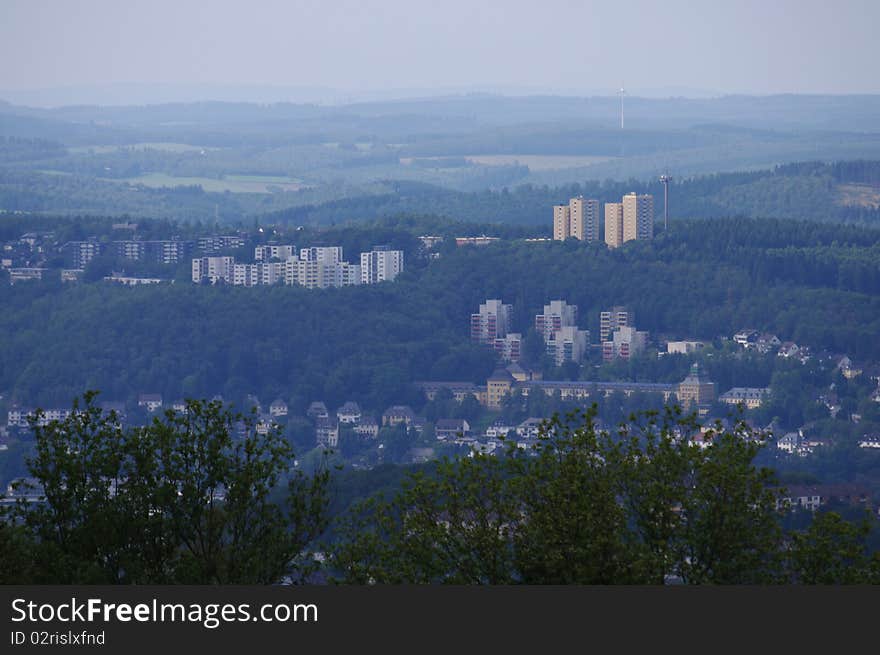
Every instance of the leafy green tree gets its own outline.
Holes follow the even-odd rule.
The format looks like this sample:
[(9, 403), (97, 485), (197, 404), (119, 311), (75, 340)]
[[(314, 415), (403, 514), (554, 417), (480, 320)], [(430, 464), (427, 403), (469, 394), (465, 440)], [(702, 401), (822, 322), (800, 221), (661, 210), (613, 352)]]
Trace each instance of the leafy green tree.
[(870, 524), (867, 518), (859, 523), (852, 523), (845, 520), (837, 512), (818, 512), (808, 529), (793, 533), (789, 554), (791, 581), (806, 584), (860, 584), (867, 583), (880, 584), (880, 552), (871, 557), (865, 544), (870, 531)]
[[(234, 414), (218, 402), (188, 401), (185, 414), (169, 411), (146, 426), (123, 430), (116, 413), (104, 414), (95, 403), (96, 394), (90, 391), (65, 420), (41, 425), (39, 415), (32, 420), (37, 447), (27, 466), (46, 502), (17, 504), (11, 518), (33, 534), (36, 581), (59, 583), (176, 583), (209, 584), (271, 583), (304, 572), (307, 563), (299, 561), (307, 546), (326, 526), (328, 471), (319, 471), (312, 477), (293, 470), (293, 450), (275, 429), (264, 435), (256, 433), (254, 417)], [(285, 480), (287, 485), (287, 507), (281, 507), (277, 497)]]

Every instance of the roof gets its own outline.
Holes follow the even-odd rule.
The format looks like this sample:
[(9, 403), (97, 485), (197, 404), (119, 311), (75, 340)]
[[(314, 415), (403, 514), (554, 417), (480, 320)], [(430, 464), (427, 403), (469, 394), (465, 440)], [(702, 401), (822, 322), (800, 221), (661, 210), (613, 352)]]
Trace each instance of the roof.
[(276, 407), (287, 406), (286, 402), (282, 399), (278, 398), (271, 403), (270, 407)]
[(415, 416), (414, 412), (409, 406), (405, 405), (396, 405), (388, 408), (383, 414), (383, 416), (405, 416), (411, 418)]
[(513, 381), (514, 379), (510, 372), (507, 369), (497, 368), (488, 379), (490, 381)]
[(559, 388), (578, 389), (604, 391), (629, 390), (647, 392), (672, 392), (677, 390), (677, 385), (664, 383), (628, 382), (608, 382), (586, 381), (574, 381), (570, 382), (562, 381), (529, 381), (520, 384), (530, 387), (543, 388)]
[(140, 394), (138, 398), (139, 402), (162, 402), (162, 398), (161, 394)]
[(359, 405), (355, 402), (351, 401), (346, 401), (337, 411), (338, 414), (360, 414), (361, 412)]
[(462, 419), (438, 419), (435, 425), (435, 430), (465, 430), (465, 421)]
[(338, 428), (338, 421), (333, 418), (318, 418), (316, 422), (316, 428), (320, 430), (321, 429), (327, 429), (334, 430)]
[(692, 366), (687, 377), (683, 380), (682, 384), (705, 384), (710, 382), (710, 381), (698, 363), (695, 362)]

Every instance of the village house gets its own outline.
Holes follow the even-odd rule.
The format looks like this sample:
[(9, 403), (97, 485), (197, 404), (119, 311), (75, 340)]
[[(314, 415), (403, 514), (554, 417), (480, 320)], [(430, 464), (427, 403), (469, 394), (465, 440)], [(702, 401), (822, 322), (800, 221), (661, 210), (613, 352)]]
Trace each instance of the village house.
[(156, 411), (161, 408), (163, 404), (162, 397), (160, 394), (155, 394), (143, 393), (138, 396), (138, 407), (144, 407), (151, 413)]
[(435, 425), (435, 435), (437, 439), (442, 441), (455, 439), (457, 437), (467, 437), (470, 433), (470, 427), (467, 421), (463, 419), (439, 419)]
[(272, 402), (269, 408), (269, 412), (272, 417), (278, 417), (287, 416), (289, 411), (288, 406), (286, 402), (280, 398), (279, 398)]
[(358, 404), (352, 401), (347, 401), (336, 411), (337, 418), (340, 423), (349, 424), (355, 424), (359, 422), (362, 416), (361, 410)]

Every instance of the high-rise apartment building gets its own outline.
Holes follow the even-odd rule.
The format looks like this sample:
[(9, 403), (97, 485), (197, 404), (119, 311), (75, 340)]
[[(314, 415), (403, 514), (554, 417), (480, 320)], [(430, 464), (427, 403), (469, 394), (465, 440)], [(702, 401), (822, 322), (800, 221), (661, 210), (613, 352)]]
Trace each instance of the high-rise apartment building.
[(553, 226), (553, 239), (563, 241), (571, 236), (571, 232), (570, 209), (569, 205), (555, 205), (553, 209), (554, 213)]
[(581, 362), (589, 347), (589, 331), (579, 330), (575, 325), (562, 327), (554, 332), (549, 340), (545, 342), (547, 355), (553, 358), (557, 366), (561, 366), (565, 361)]
[(496, 338), (494, 342), (494, 350), (498, 353), (502, 360), (509, 362), (519, 362), (521, 358), (522, 340), (522, 335), (519, 333), (508, 333), (502, 338)]
[(233, 282), (235, 261), (233, 256), (220, 256), (216, 257), (210, 257), (194, 258), (192, 261), (192, 279), (194, 283), (199, 283), (207, 281), (215, 285), (220, 279), (228, 283)]
[(591, 242), (600, 241), (600, 204), (598, 200), (585, 198), (579, 196), (570, 200), (569, 204), (570, 226), (570, 236), (580, 240)]
[(623, 242), (638, 239), (653, 239), (654, 212), (653, 196), (648, 194), (638, 195), (633, 192), (622, 197), (623, 215)]
[(490, 299), (479, 306), (479, 313), (472, 314), (470, 324), (472, 341), (493, 346), (494, 347), (496, 339), (503, 339), (511, 331), (512, 305), (506, 305), (499, 299)]
[(637, 331), (634, 327), (624, 326), (616, 329), (612, 332), (610, 340), (602, 342), (602, 348), (603, 360), (608, 361), (618, 358), (627, 359), (641, 352), (645, 349), (647, 343), (648, 333), (644, 331)]
[(564, 240), (571, 237), (592, 242), (600, 239), (600, 205), (598, 200), (585, 198), (579, 196), (570, 200), (568, 205), (554, 205), (553, 240)]
[(575, 326), (577, 321), (578, 308), (574, 305), (569, 305), (563, 300), (552, 300), (549, 305), (544, 305), (543, 309), (543, 313), (535, 316), (535, 327), (537, 332), (544, 338), (545, 342), (550, 339), (555, 331), (567, 326)]
[(634, 313), (622, 306), (616, 306), (609, 310), (600, 312), (600, 342), (608, 341), (612, 332), (619, 327), (630, 326), (635, 326)]
[(623, 203), (605, 203), (605, 242), (608, 247), (613, 248), (620, 247), (623, 243), (623, 233), (624, 229), (623, 222)]
[(296, 247), (292, 245), (265, 245), (255, 247), (255, 253), (254, 257), (257, 262), (268, 261), (275, 259), (283, 261), (296, 256)]
[(403, 251), (397, 250), (391, 250), (389, 246), (375, 246), (371, 252), (361, 253), (360, 260), (361, 280), (363, 284), (371, 284), (386, 281), (394, 280), (403, 269), (404, 263)]

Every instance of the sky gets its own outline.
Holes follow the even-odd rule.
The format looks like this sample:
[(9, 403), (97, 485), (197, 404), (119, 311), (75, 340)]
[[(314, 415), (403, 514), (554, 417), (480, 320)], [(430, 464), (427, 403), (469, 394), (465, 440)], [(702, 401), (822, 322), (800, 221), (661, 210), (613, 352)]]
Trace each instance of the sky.
[(874, 32), (880, 23), (880, 0), (663, 0), (465, 0), (0, 0), (0, 98), (43, 100), (106, 95), (111, 86), (119, 94), (224, 94), (254, 100), (288, 99), (285, 93), (351, 99), (475, 91), (514, 93), (606, 94), (624, 85), (631, 96), (802, 93), (880, 93), (880, 41)]

